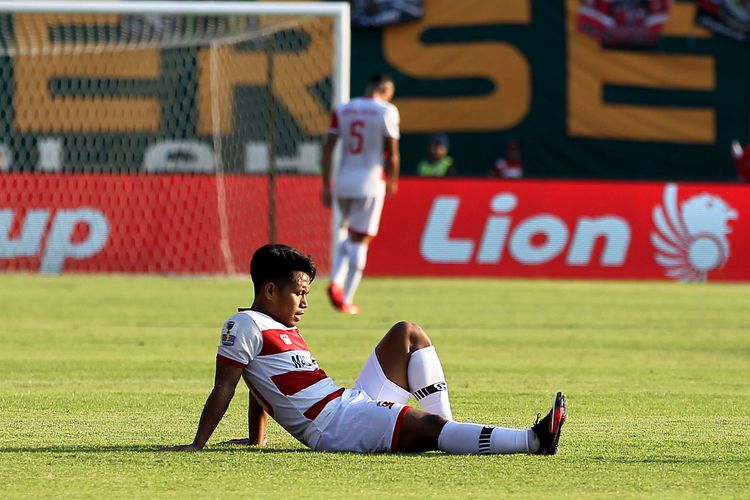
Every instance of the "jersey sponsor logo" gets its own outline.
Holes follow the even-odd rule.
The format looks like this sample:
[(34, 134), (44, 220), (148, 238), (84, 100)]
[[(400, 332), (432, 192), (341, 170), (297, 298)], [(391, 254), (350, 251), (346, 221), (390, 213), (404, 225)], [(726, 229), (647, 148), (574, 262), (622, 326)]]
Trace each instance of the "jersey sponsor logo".
[(317, 367), (317, 363), (315, 359), (308, 355), (293, 354), (290, 359), (293, 365), (296, 369), (302, 368)]
[(232, 321), (227, 321), (224, 330), (222, 334), (221, 342), (223, 346), (233, 346), (235, 342), (235, 336), (230, 334), (230, 330), (234, 327), (235, 323)]
[(262, 330), (263, 340), (263, 346), (259, 355), (262, 356), (278, 354), (291, 351), (309, 351), (308, 347), (304, 340), (297, 329), (286, 330), (274, 329)]
[(667, 184), (664, 189), (662, 205), (655, 206), (653, 212), (653, 221), (656, 231), (651, 232), (651, 242), (656, 251), (654, 255), (655, 261), (664, 268), (665, 275), (679, 281), (695, 282), (706, 281), (709, 271), (723, 267), (729, 259), (730, 247), (727, 236), (731, 231), (729, 221), (738, 219), (738, 213), (721, 198), (715, 195), (704, 193), (693, 196), (680, 203), (678, 201), (678, 187), (674, 184)]

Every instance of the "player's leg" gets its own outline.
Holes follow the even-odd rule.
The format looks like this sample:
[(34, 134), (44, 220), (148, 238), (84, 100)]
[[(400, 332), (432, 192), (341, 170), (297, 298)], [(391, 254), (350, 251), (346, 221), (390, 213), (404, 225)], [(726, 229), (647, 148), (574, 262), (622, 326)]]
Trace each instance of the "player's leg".
[(434, 450), (440, 450), (454, 454), (497, 454), (534, 453), (535, 449), (533, 444), (534, 434), (533, 429), (516, 430), (471, 423), (449, 421), (440, 416), (412, 409), (407, 412), (403, 417), (399, 431), (398, 446), (398, 451), (411, 452), (418, 452)]
[(354, 297), (361, 281), (366, 264), (370, 241), (377, 233), (383, 206), (384, 197), (372, 197), (368, 198), (358, 199), (352, 201), (349, 229), (349, 267), (344, 286), (344, 311), (354, 313), (359, 311), (358, 307), (354, 306)]
[[(409, 394), (414, 395), (424, 410), (431, 413), (440, 415), (448, 419), (452, 419), (452, 415), (444, 371), (436, 351), (425, 331), (419, 325), (408, 322), (399, 322), (392, 327), (376, 347), (374, 352), (368, 360), (368, 365), (375, 364), (389, 382), (402, 390), (402, 394), (406, 394), (406, 399), (393, 400), (405, 404)], [(365, 369), (360, 378), (376, 387), (367, 392), (379, 392), (384, 385), (377, 379), (365, 376)], [(387, 399), (381, 394), (369, 394), (374, 399)], [(390, 393), (397, 392), (393, 389)]]
[(334, 259), (331, 274), (331, 280), (328, 286), (327, 291), (331, 304), (336, 308), (340, 308), (343, 304), (344, 298), (343, 288), (344, 280), (348, 271), (348, 230), (345, 228), (340, 228), (337, 235), (336, 249), (334, 253)]
[(472, 423), (449, 421), (440, 416), (412, 409), (406, 412), (402, 417), (398, 431), (397, 451), (418, 452), (438, 449), (452, 454), (507, 454), (520, 453), (543, 454), (557, 454), (561, 428), (567, 417), (564, 394), (558, 393), (552, 408), (545, 418), (529, 429), (512, 429)]
[(331, 302), (333, 306), (340, 309), (343, 304), (343, 300), (344, 281), (348, 272), (349, 266), (349, 233), (348, 229), (351, 200), (337, 198), (335, 201), (340, 214), (339, 228), (337, 234), (337, 241), (331, 273), (331, 281), (327, 290)]
[(357, 232), (351, 229), (349, 231), (349, 244), (348, 248), (349, 254), (348, 271), (345, 278), (343, 289), (343, 304), (342, 311), (352, 314), (359, 313), (359, 307), (354, 304), (354, 297), (361, 281), (366, 263), (369, 246), (371, 239), (370, 235)]

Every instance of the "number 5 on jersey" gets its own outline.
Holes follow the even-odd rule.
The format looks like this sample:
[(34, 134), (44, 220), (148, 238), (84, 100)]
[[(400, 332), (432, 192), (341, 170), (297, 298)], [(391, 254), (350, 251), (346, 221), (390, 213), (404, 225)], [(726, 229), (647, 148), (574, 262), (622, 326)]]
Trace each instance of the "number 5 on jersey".
[(364, 149), (364, 135), (363, 133), (365, 125), (364, 121), (360, 120), (355, 120), (351, 122), (349, 130), (350, 139), (349, 142), (349, 152), (352, 154), (357, 154), (361, 153)]

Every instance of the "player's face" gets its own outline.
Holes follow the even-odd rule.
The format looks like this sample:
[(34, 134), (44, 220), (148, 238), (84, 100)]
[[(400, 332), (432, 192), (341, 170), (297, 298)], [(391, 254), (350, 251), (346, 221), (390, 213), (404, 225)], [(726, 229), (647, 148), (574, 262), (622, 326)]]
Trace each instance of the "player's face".
[(430, 148), (431, 153), (434, 158), (442, 158), (447, 155), (448, 150), (446, 146), (442, 144), (432, 144)]
[(395, 94), (395, 87), (393, 83), (388, 82), (386, 83), (385, 83), (383, 87), (382, 98), (386, 101), (391, 102)]
[(308, 305), (308, 295), (310, 288), (310, 276), (303, 272), (295, 271), (293, 275), (293, 282), (285, 282), (278, 288), (273, 300), (273, 312), (272, 317), (286, 326), (292, 327), (296, 325), (301, 319)]

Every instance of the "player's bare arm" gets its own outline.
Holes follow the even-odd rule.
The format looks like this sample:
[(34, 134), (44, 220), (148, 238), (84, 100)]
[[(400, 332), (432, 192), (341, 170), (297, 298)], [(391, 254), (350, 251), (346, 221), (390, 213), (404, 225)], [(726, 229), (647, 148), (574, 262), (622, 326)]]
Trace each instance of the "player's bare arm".
[(237, 384), (244, 369), (217, 360), (214, 386), (204, 406), (194, 440), (189, 444), (163, 448), (159, 451), (197, 451), (202, 449), (223, 417), (234, 395)]
[(389, 196), (396, 195), (398, 188), (398, 183), (400, 168), (399, 139), (397, 138), (385, 137), (385, 143), (386, 163), (385, 167), (386, 175), (386, 194)]
[(324, 206), (331, 207), (332, 202), (331, 187), (331, 179), (333, 155), (338, 137), (336, 134), (331, 134), (329, 133), (323, 149), (322, 158), (322, 181), (321, 200)]
[(248, 414), (248, 432), (249, 440), (248, 445), (255, 446), (265, 446), (267, 442), (266, 428), (269, 416), (254, 396), (251, 393)]
[(266, 431), (269, 415), (258, 402), (251, 392), (248, 392), (249, 399), (248, 414), (248, 437), (233, 439), (221, 442), (220, 445), (264, 446), (267, 444), (267, 436)]

